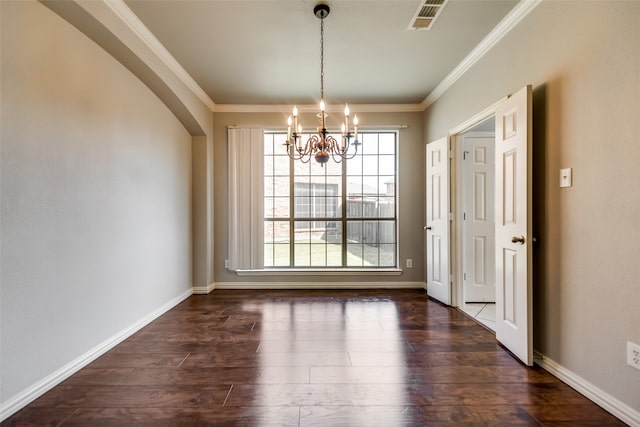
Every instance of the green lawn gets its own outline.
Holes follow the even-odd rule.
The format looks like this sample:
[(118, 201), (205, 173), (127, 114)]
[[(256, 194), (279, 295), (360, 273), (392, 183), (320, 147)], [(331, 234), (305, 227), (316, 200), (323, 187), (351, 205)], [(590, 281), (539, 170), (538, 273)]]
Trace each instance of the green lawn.
[[(341, 267), (342, 259), (342, 244), (334, 243), (328, 243), (323, 240), (319, 239), (310, 241), (298, 242), (295, 246), (295, 267)], [(347, 267), (395, 267), (395, 257), (393, 245), (383, 245), (379, 247), (356, 243), (348, 243), (347, 248)], [(265, 244), (265, 266), (270, 267), (288, 267), (290, 246), (288, 243), (277, 243), (275, 244)]]

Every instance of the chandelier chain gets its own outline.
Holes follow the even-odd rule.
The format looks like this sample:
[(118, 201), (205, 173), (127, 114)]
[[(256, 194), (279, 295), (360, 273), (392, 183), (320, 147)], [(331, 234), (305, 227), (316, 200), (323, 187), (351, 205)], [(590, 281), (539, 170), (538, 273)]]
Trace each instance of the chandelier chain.
[(321, 21), (321, 28), (320, 35), (321, 33), (320, 42), (320, 59), (321, 63), (320, 84), (320, 94), (321, 100), (324, 100), (324, 19), (322, 16)]

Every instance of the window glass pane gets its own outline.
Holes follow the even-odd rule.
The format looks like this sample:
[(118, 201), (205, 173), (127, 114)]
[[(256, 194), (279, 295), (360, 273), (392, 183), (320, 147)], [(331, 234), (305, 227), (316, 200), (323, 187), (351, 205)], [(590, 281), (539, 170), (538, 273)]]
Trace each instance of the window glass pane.
[(294, 234), (295, 255), (294, 266), (310, 266), (311, 254), (311, 223), (307, 221), (296, 221), (295, 224), (295, 236)]
[(358, 155), (352, 159), (348, 160), (346, 165), (347, 173), (348, 176), (358, 176), (362, 174), (362, 155)]
[(342, 171), (343, 163), (337, 163), (332, 160), (331, 160), (325, 164), (326, 175), (335, 176), (340, 176), (342, 175)]
[(379, 159), (379, 175), (395, 175), (395, 156), (391, 155), (382, 155), (378, 157)]
[(349, 243), (351, 244), (347, 244), (347, 265), (351, 267), (362, 267), (364, 262), (363, 257), (363, 245), (359, 244), (353, 244)]
[[(273, 210), (273, 198), (265, 198), (264, 201), (264, 214), (265, 218), (273, 218), (274, 215)], [(266, 229), (265, 231), (265, 238), (266, 236)]]
[(326, 179), (327, 189), (327, 196), (341, 196), (342, 192), (342, 177), (340, 176), (336, 177), (332, 176), (328, 176)]
[(274, 193), (275, 196), (289, 196), (289, 177), (273, 177)]
[(265, 176), (273, 175), (274, 159), (273, 161), (274, 157), (272, 156), (265, 156), (264, 159), (264, 172)]
[(362, 221), (347, 221), (347, 241), (350, 243), (362, 243)]
[(391, 218), (395, 217), (395, 199), (392, 197), (379, 197), (378, 202), (378, 209), (380, 218)]
[(364, 252), (364, 266), (379, 266), (379, 250), (377, 246), (365, 245), (363, 246)]
[[(273, 200), (273, 216), (276, 218), (288, 218), (290, 215), (290, 199), (287, 197), (275, 197)], [(266, 205), (267, 199), (265, 199), (265, 209)]]
[(298, 176), (308, 176), (310, 173), (310, 164), (311, 162), (305, 164), (298, 160), (294, 161), (294, 173), (296, 177), (296, 181)]
[(380, 133), (379, 136), (379, 154), (390, 154), (395, 155), (395, 150), (396, 142), (395, 133)]
[(290, 246), (287, 242), (287, 244), (273, 244), (273, 266), (278, 267), (290, 267)]
[(311, 260), (310, 262), (311, 266), (322, 267), (326, 267), (326, 256), (327, 246), (324, 242), (320, 243), (321, 242), (314, 241), (311, 245)]
[(368, 244), (376, 244), (379, 242), (378, 237), (378, 221), (363, 221), (362, 226), (362, 233), (361, 242)]
[(378, 134), (374, 133), (365, 133), (362, 137), (362, 154), (365, 155), (369, 154), (376, 155), (378, 154)]
[(378, 156), (362, 156), (363, 158), (363, 175), (377, 175), (378, 173)]
[(363, 190), (362, 194), (366, 196), (378, 196), (378, 176), (370, 176), (368, 177), (363, 177)]
[(327, 242), (333, 244), (337, 244), (342, 243), (342, 223), (335, 221), (328, 221), (326, 228), (326, 236), (325, 238)]
[(327, 257), (326, 264), (330, 267), (338, 267), (342, 266), (342, 245), (338, 243), (328, 244)]
[(273, 156), (273, 162), (274, 166), (273, 173), (274, 175), (285, 176), (289, 177), (290, 169), (290, 160), (288, 156)]
[(395, 180), (393, 176), (379, 176), (379, 194), (385, 196), (395, 196)]
[(267, 197), (272, 197), (274, 188), (273, 177), (269, 176), (266, 176), (264, 180), (264, 196)]
[(264, 263), (264, 267), (272, 267), (276, 264), (274, 264), (274, 259), (273, 244), (265, 243), (264, 246), (263, 253), (264, 257), (263, 261)]
[(396, 238), (395, 221), (379, 221), (378, 228), (378, 234), (379, 232), (378, 241), (380, 243), (396, 243)]
[(395, 266), (396, 263), (395, 244), (380, 244), (380, 260), (379, 267), (390, 267)]
[(363, 218), (363, 200), (361, 196), (350, 196), (346, 201), (347, 205), (346, 209), (347, 217), (350, 218)]
[(379, 209), (378, 208), (378, 204), (377, 197), (368, 197), (363, 199), (362, 206), (363, 211), (362, 218), (377, 218)]
[(273, 221), (273, 243), (286, 244), (290, 243), (290, 225), (288, 221)]
[(273, 134), (265, 134), (264, 137), (264, 152), (265, 156), (269, 156), (273, 155)]

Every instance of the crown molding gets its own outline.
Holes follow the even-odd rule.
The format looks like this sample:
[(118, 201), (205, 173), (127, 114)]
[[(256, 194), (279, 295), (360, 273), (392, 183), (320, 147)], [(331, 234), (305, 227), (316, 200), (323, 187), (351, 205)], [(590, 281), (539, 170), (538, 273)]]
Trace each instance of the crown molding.
[(150, 48), (167, 67), (213, 112), (216, 105), (207, 94), (160, 42), (129, 7), (125, 4), (124, 0), (103, 0), (106, 5), (116, 14), (129, 29), (135, 33), (146, 46)]
[[(213, 112), (236, 113), (285, 113), (290, 114), (294, 106), (293, 104), (280, 105), (262, 104), (216, 104)], [(384, 113), (407, 112), (421, 112), (425, 109), (419, 104), (348, 104), (352, 113)], [(319, 108), (317, 104), (308, 104), (304, 105), (296, 105), (300, 113), (317, 113)], [(341, 113), (344, 109), (344, 105), (327, 105), (325, 110), (329, 113)]]
[(502, 20), (435, 88), (420, 104), (423, 111), (431, 105), (459, 79), (478, 61), (490, 50), (538, 5), (543, 1), (541, 0), (521, 0)]

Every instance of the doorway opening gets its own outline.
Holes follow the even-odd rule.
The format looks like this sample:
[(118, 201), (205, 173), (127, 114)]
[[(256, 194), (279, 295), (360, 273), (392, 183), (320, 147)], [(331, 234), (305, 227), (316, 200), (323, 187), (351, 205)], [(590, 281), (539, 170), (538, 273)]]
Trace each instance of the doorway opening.
[(495, 117), (491, 115), (468, 128), (452, 136), (452, 146), (454, 153), (454, 193), (452, 203), (458, 206), (453, 211), (457, 213), (453, 227), (454, 263), (453, 267), (458, 297), (456, 303), (461, 310), (491, 330), (495, 331), (496, 316), (495, 261), (494, 187), (495, 175)]

